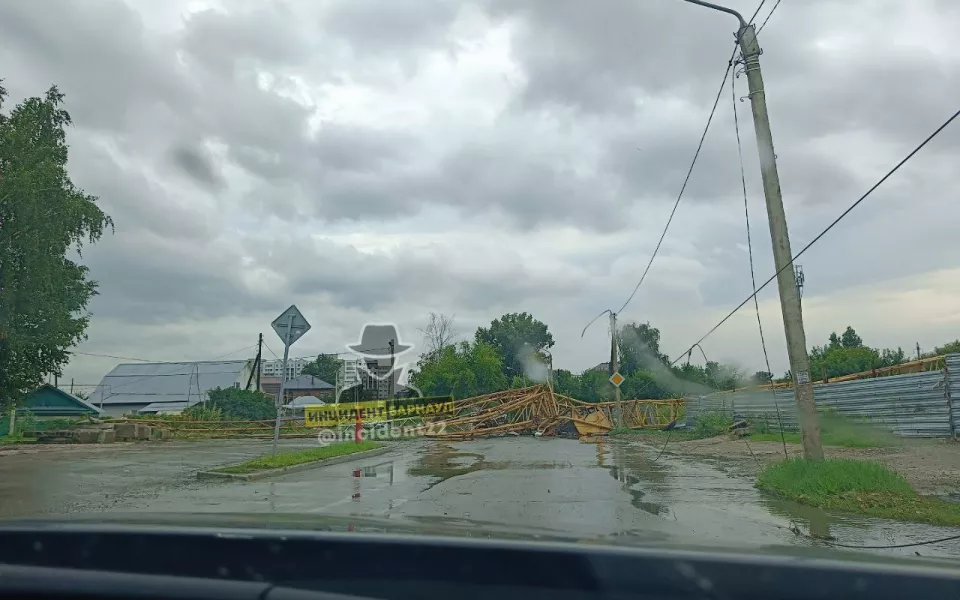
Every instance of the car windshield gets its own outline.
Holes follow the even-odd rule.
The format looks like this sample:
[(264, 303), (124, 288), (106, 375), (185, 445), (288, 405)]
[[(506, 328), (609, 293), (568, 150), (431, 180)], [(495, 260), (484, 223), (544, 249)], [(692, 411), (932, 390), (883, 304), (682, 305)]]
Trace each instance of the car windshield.
[(264, 0), (0, 1), (0, 523), (35, 520), (283, 527), (782, 551), (858, 551), (871, 556), (960, 557), (960, 335), (956, 204), (960, 83), (960, 4), (936, 0), (876, 4), (867, 0), (730, 0), (722, 6), (698, 0), (408, 0)]

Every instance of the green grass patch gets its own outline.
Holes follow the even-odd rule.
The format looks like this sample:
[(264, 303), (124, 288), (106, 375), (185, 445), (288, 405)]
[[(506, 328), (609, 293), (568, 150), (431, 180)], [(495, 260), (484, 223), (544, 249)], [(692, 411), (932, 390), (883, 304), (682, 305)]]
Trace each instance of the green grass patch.
[(696, 438), (709, 438), (728, 433), (729, 427), (733, 424), (733, 420), (730, 416), (723, 413), (707, 413), (697, 417), (693, 428), (693, 432)]
[[(865, 421), (842, 416), (828, 410), (820, 415), (821, 443), (828, 446), (855, 448), (869, 448), (893, 446), (900, 443), (894, 434), (885, 427), (871, 424)], [(772, 420), (765, 420), (759, 419), (754, 422), (754, 432), (750, 436), (750, 440), (781, 442), (781, 436), (775, 416)], [(788, 443), (800, 443), (800, 434), (795, 432), (784, 432), (783, 437)]]
[(280, 468), (332, 458), (375, 449), (382, 447), (381, 443), (370, 441), (364, 441), (358, 444), (354, 442), (344, 442), (311, 449), (278, 453), (274, 455), (268, 455), (233, 465), (212, 469), (217, 472), (235, 474), (245, 474), (260, 471)]
[(885, 518), (945, 525), (960, 525), (960, 504), (946, 502), (937, 498), (922, 496), (916, 493), (905, 478), (878, 462), (848, 459), (830, 459), (819, 461), (809, 461), (799, 458), (791, 458), (765, 467), (759, 474), (756, 481), (756, 488), (774, 492), (780, 497), (821, 508), (845, 511)]

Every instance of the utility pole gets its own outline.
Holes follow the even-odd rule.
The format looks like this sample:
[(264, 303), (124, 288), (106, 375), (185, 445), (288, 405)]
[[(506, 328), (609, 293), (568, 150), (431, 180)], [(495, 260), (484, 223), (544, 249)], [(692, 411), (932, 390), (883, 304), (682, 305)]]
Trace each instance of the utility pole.
[(916, 344), (917, 360), (921, 360), (921, 349), (918, 341)]
[(734, 10), (701, 0), (684, 0), (690, 3), (732, 14), (739, 20), (737, 39), (741, 51), (748, 84), (761, 168), (761, 173), (771, 235), (778, 287), (796, 403), (798, 408), (804, 458), (812, 460), (823, 459), (818, 417), (810, 374), (810, 364), (807, 352), (797, 278), (792, 262), (792, 254), (783, 204), (780, 184), (759, 59), (761, 50), (757, 41), (755, 26), (747, 23), (739, 13)]
[(390, 368), (388, 384), (388, 399), (393, 399), (395, 395), (395, 376), (394, 372), (395, 362), (395, 340), (391, 339), (388, 343), (390, 350)]
[[(611, 312), (609, 317), (611, 330), (610, 368), (610, 375), (617, 373), (619, 369), (618, 358), (616, 313)], [(620, 402), (621, 398), (619, 386), (614, 386), (614, 399), (616, 402)]]
[[(71, 378), (70, 389), (70, 394), (73, 395), (74, 393), (74, 378)], [(918, 355), (919, 353), (919, 344), (918, 346)]]
[(260, 367), (262, 347), (262, 341), (263, 337), (261, 332), (258, 338), (258, 349), (256, 357), (254, 361), (253, 368), (251, 371), (244, 389), (249, 390), (254, 377), (255, 375), (257, 385), (256, 390), (260, 391)]
[(256, 384), (256, 391), (261, 391), (261, 382), (262, 360), (262, 353), (263, 335), (264, 334), (260, 333), (258, 339), (258, 350), (257, 354), (255, 378)]
[(810, 460), (823, 460), (819, 423), (810, 371), (810, 364), (805, 341), (800, 295), (795, 271), (791, 262), (792, 255), (768, 113), (765, 98), (764, 86), (759, 61), (760, 50), (753, 25), (741, 26), (738, 36), (747, 78), (760, 160), (762, 178), (773, 248), (775, 265), (778, 271), (777, 279), (789, 359), (794, 381), (795, 400), (798, 408), (804, 457)]
[[(611, 342), (610, 369), (611, 378), (615, 374), (619, 372), (617, 324), (616, 320), (617, 316), (613, 311), (610, 312)], [(619, 385), (614, 385), (614, 402), (618, 403), (614, 407), (614, 416), (615, 426), (619, 427), (622, 423), (621, 394)]]

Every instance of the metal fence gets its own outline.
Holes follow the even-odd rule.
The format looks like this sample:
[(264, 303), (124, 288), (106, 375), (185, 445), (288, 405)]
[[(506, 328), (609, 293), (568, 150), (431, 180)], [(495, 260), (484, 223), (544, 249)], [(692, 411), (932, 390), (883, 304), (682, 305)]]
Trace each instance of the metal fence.
[[(946, 368), (941, 370), (868, 379), (814, 385), (814, 394), (819, 411), (831, 410), (840, 414), (884, 425), (900, 436), (925, 437), (948, 437), (960, 431), (960, 405), (952, 410), (952, 401), (960, 402), (960, 353), (946, 356)], [(733, 392), (720, 392), (696, 398), (688, 398), (686, 406), (687, 426), (693, 426), (699, 414), (718, 412), (732, 416), (737, 415), (753, 421), (766, 421), (773, 430), (777, 428), (778, 414), (785, 430), (794, 431), (798, 430), (798, 416), (792, 388), (774, 390), (745, 390)]]

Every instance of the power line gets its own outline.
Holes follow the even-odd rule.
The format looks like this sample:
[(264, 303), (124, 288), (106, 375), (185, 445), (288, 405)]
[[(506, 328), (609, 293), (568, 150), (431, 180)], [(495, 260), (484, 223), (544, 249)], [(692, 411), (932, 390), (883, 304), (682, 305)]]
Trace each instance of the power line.
[(830, 541), (824, 541), (812, 536), (806, 536), (815, 540), (820, 541), (825, 544), (834, 547), (856, 549), (894, 549), (920, 546), (956, 540), (960, 539), (960, 534), (937, 539), (909, 543), (886, 545), (851, 545), (835, 543)]
[[(155, 363), (166, 362), (164, 361), (155, 361), (147, 359), (138, 358), (103, 354), (93, 353), (78, 351), (71, 351), (70, 354), (75, 354), (95, 357), (110, 358), (120, 360), (127, 360), (140, 362)], [(165, 361), (169, 363), (174, 361)]]
[(763, 22), (757, 30), (756, 34), (760, 33), (780, 4), (782, 0), (777, 0), (773, 7), (766, 17)]
[(627, 299), (616, 313), (621, 313), (632, 300), (642, 284), (650, 269), (658, 253), (664, 239), (668, 231), (696, 164), (711, 124), (732, 67), (732, 60), (735, 55), (735, 49), (729, 60), (721, 83), (704, 129), (689, 168), (665, 226), (657, 244), (639, 281)]
[[(957, 118), (960, 114), (959, 109), (889, 171), (865, 193), (852, 204), (812, 240), (779, 269), (764, 283), (715, 325), (696, 342), (699, 343), (703, 341), (713, 333), (768, 285), (784, 270), (790, 266), (802, 255), (836, 225), (873, 192)], [(676, 359), (671, 365), (675, 364), (680, 359)], [(686, 351), (679, 356), (685, 355)]]
[(749, 20), (748, 23), (753, 23), (756, 17), (766, 2), (766, 0), (761, 0), (761, 1), (753, 14)]

